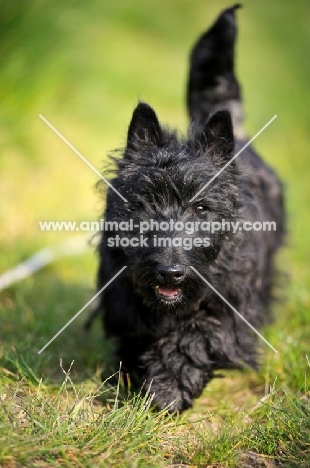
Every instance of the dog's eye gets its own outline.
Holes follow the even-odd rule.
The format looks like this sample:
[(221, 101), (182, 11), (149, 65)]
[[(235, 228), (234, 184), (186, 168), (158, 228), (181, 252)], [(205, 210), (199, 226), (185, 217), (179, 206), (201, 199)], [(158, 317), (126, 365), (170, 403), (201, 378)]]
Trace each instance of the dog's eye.
[(207, 211), (207, 207), (204, 205), (201, 204), (195, 207), (194, 208), (195, 213), (198, 214), (202, 214), (206, 212)]

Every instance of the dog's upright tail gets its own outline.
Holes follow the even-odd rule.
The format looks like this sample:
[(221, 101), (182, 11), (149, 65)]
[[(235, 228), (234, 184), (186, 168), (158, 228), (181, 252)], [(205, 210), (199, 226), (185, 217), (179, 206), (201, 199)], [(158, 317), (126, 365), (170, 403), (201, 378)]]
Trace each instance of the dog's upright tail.
[(234, 49), (237, 32), (235, 17), (235, 11), (242, 6), (237, 4), (223, 11), (212, 26), (198, 40), (191, 51), (190, 60), (190, 65), (187, 94), (187, 105), (190, 119), (199, 122), (205, 122), (209, 115), (219, 108), (225, 107), (229, 109), (232, 115), (235, 131), (240, 132), (242, 120), (241, 95), (240, 87), (234, 73)]

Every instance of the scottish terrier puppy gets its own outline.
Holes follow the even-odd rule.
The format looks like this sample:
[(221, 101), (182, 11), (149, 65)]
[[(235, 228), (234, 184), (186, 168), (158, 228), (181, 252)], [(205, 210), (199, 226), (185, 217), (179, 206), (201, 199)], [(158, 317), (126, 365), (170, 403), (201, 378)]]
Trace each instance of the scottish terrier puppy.
[[(125, 266), (125, 270), (101, 293), (99, 308), (102, 312), (105, 334), (117, 341), (117, 360), (122, 362), (122, 369), (132, 380), (151, 392), (155, 406), (173, 411), (182, 411), (191, 406), (218, 369), (240, 368), (245, 365), (256, 367), (258, 355), (256, 334), (235, 311), (256, 328), (268, 322), (274, 266), (274, 254), (283, 241), (284, 219), (281, 182), (273, 172), (249, 146), (231, 163), (232, 158), (248, 141), (242, 133), (242, 117), (240, 89), (234, 74), (234, 46), (236, 35), (235, 12), (239, 4), (222, 12), (210, 29), (199, 38), (191, 53), (187, 101), (191, 122), (187, 138), (180, 139), (176, 132), (161, 126), (154, 110), (141, 101), (134, 111), (128, 130), (127, 145), (121, 158), (116, 160), (116, 174), (111, 183), (114, 189), (109, 189), (104, 217), (109, 226), (113, 226), (113, 233), (107, 229), (102, 233), (99, 246), (100, 264), (98, 274), (98, 291)], [(265, 223), (276, 226), (275, 230), (264, 231), (257, 228)], [(257, 226), (247, 231), (244, 226)]]

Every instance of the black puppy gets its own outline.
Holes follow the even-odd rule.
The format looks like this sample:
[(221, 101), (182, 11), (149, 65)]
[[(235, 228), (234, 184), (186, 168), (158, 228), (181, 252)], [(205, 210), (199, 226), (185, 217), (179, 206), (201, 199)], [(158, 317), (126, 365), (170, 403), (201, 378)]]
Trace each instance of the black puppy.
[[(121, 158), (117, 160), (116, 176), (110, 181), (116, 191), (109, 189), (104, 217), (110, 229), (102, 233), (99, 247), (100, 263), (98, 277), (98, 291), (126, 265), (126, 269), (101, 293), (99, 309), (103, 311), (104, 328), (107, 336), (117, 338), (117, 359), (122, 362), (122, 369), (152, 393), (155, 405), (160, 408), (169, 407), (170, 411), (183, 410), (191, 406), (193, 399), (198, 397), (217, 368), (241, 368), (245, 363), (255, 368), (257, 357), (257, 336), (221, 297), (226, 299), (254, 328), (268, 322), (268, 307), (270, 303), (274, 253), (282, 243), (284, 218), (281, 185), (273, 171), (248, 147), (230, 164), (231, 157), (248, 142), (241, 132), (242, 117), (239, 86), (234, 75), (235, 11), (239, 4), (223, 11), (212, 27), (198, 40), (191, 53), (188, 93), (188, 107), (191, 120), (188, 137), (180, 141), (174, 132), (161, 127), (153, 108), (140, 102), (133, 113), (128, 132), (127, 145)], [(276, 230), (265, 231), (257, 229), (266, 222)], [(244, 230), (255, 223), (255, 229)], [(123, 201), (119, 193), (128, 200)]]

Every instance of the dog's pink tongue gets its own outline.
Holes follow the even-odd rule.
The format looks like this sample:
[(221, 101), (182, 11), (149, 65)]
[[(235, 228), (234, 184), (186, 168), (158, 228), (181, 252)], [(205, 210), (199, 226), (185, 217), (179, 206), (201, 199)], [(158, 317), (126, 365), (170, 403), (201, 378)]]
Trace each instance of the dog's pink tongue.
[(172, 289), (164, 288), (159, 287), (158, 292), (162, 295), (167, 297), (174, 296), (178, 295), (179, 289), (177, 288)]

